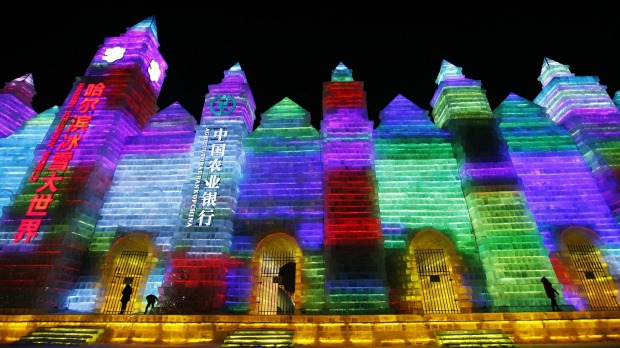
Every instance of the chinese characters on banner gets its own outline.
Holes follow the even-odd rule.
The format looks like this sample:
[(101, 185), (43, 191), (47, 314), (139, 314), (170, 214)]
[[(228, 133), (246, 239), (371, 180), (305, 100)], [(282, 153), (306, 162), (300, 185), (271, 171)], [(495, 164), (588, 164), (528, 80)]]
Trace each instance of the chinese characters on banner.
[[(194, 219), (197, 226), (211, 226), (214, 215), (217, 202), (220, 179), (220, 172), (222, 171), (226, 145), (225, 141), (228, 134), (226, 129), (220, 128), (213, 131), (212, 141), (209, 145), (209, 139), (211, 136), (211, 130), (207, 128), (204, 135), (203, 144), (201, 150), (201, 158), (196, 179), (186, 228), (194, 225)], [(195, 216), (197, 207), (201, 208), (196, 219)], [(202, 175), (206, 169), (206, 175)], [(200, 198), (201, 187), (203, 188)]]
[[(54, 195), (58, 190), (59, 183), (65, 180), (63, 174), (67, 170), (75, 152), (88, 129), (93, 116), (105, 88), (104, 83), (90, 84), (80, 83), (77, 87), (66, 108), (57, 127), (52, 135), (42, 156), (38, 162), (30, 178), (30, 182), (40, 184), (30, 202), (24, 218), (21, 220), (13, 241), (15, 243), (22, 241), (29, 243), (32, 239), (37, 237), (39, 229), (43, 220), (48, 214), (48, 209), (54, 200)], [(50, 176), (40, 176), (50, 158), (51, 162), (47, 168)]]

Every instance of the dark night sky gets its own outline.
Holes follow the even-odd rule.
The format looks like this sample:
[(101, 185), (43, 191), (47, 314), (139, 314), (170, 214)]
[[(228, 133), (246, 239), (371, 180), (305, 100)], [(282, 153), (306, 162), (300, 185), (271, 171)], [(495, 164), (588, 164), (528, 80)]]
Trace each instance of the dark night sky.
[(617, 11), (603, 2), (592, 1), (571, 5), (567, 2), (544, 1), (531, 6), (521, 2), (495, 1), (491, 5), (476, 1), (449, 3), (439, 2), (374, 2), (364, 5), (368, 1), (302, 2), (289, 1), (219, 2), (178, 0), (174, 1), (72, 1), (36, 6), (26, 1), (17, 4), (15, 9), (0, 12), (2, 54), (0, 72), (0, 85), (27, 73), (32, 73), (37, 93), (33, 102), (36, 111), (41, 112), (53, 106), (62, 104), (77, 76), (82, 76), (105, 37), (119, 36), (132, 26), (152, 15), (156, 17), (161, 51), (169, 66), (158, 104), (161, 110), (176, 101), (199, 119), (208, 85), (220, 83), (224, 71), (239, 62), (246, 75), (257, 105), (257, 117), (286, 96), (311, 113), (314, 126), (319, 128), (323, 83), (330, 80), (332, 70), (342, 61), (351, 70), (356, 81), (364, 81), (370, 118), (377, 120), (380, 112), (399, 93), (430, 113), (430, 102), (437, 86), (435, 82), (443, 58), (462, 69), (465, 77), (481, 81), (493, 110), (512, 92), (532, 101), (542, 89), (538, 78), (545, 56), (568, 66), (577, 76), (598, 76), (611, 98), (620, 87)]

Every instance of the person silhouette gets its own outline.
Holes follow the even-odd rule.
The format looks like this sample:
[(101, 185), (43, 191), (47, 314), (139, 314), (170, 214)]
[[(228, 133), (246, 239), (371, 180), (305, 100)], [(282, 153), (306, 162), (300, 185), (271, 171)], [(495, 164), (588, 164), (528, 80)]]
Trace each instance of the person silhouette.
[(543, 276), (541, 279), (541, 281), (543, 284), (545, 292), (547, 296), (551, 301), (552, 311), (561, 311), (557, 303), (555, 296), (557, 293), (559, 296), (559, 292), (555, 289), (553, 287), (551, 283), (547, 278)]
[(128, 302), (130, 301), (133, 291), (132, 287), (128, 284), (126, 284), (126, 285), (122, 291), (122, 296), (120, 300), (121, 302), (121, 307), (119, 315), (120, 314), (124, 314)]
[(154, 294), (150, 294), (146, 296), (147, 302), (147, 304), (144, 314), (148, 314), (147, 313), (150, 307), (151, 311), (151, 314), (153, 314), (153, 310), (155, 309), (155, 305), (158, 300), (157, 296), (153, 295)]

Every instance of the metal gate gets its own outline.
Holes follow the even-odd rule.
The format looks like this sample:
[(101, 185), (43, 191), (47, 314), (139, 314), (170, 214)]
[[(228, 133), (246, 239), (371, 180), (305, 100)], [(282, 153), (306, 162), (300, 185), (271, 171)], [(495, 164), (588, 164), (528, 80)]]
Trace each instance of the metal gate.
[(459, 313), (458, 303), (455, 295), (451, 277), (446, 262), (443, 249), (422, 249), (420, 250), (415, 250), (415, 257), (421, 284), (422, 299), (423, 309), (425, 313)]
[(102, 312), (104, 314), (119, 314), (121, 308), (121, 304), (120, 300), (122, 296), (122, 290), (127, 283), (134, 289), (130, 300), (127, 305), (125, 312), (129, 314), (133, 313), (134, 300), (136, 295), (148, 253), (136, 251), (123, 251), (118, 260), (110, 286), (109, 286)]
[[(293, 297), (294, 289), (287, 288), (285, 285), (295, 281), (295, 260), (293, 251), (268, 251), (262, 254), (261, 273), (257, 289), (257, 311), (259, 315), (293, 314), (294, 310), (294, 304)], [(292, 275), (288, 272), (282, 272), (286, 265), (292, 265)]]
[(572, 261), (579, 276), (592, 310), (597, 311), (620, 310), (619, 304), (615, 294), (611, 279), (608, 275), (600, 261), (599, 255), (593, 245), (589, 244), (579, 244), (577, 245), (568, 245), (568, 249), (570, 253)]

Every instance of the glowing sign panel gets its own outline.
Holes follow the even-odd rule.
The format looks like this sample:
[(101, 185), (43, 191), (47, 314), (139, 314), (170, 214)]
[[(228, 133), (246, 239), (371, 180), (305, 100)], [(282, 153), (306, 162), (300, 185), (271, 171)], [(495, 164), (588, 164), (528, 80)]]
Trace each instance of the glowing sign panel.
[(230, 95), (222, 95), (215, 98), (210, 103), (209, 107), (213, 115), (224, 116), (232, 114), (232, 113), (236, 107), (236, 101), (234, 97)]
[[(36, 183), (40, 181), (41, 185), (36, 189), (34, 196), (30, 199), (30, 203), (24, 218), (20, 222), (17, 232), (13, 235), (15, 244), (23, 240), (26, 244), (38, 236), (38, 232), (44, 217), (48, 215), (48, 209), (54, 200), (54, 194), (58, 191), (57, 182), (62, 182), (65, 178), (62, 174), (66, 171), (73, 156), (89, 126), (105, 87), (103, 83), (85, 85), (80, 83), (74, 93), (67, 108), (62, 117), (60, 122), (47, 145), (42, 157), (38, 162), (30, 178), (31, 182)], [(40, 177), (50, 157), (51, 161), (47, 168), (51, 176)]]

